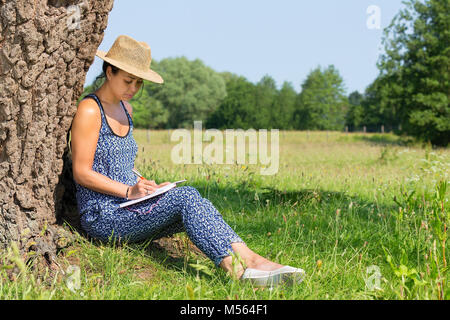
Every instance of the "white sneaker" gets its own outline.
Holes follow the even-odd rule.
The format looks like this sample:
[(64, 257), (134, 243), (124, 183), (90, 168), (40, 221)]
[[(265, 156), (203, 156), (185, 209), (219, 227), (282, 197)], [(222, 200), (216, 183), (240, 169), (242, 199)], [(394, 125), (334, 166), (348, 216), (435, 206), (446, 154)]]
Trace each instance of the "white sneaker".
[(305, 270), (288, 266), (285, 266), (278, 269), (271, 271), (265, 271), (249, 268), (245, 270), (240, 280), (249, 281), (255, 286), (259, 287), (276, 286), (285, 283), (291, 284), (296, 283), (301, 283), (305, 275)]

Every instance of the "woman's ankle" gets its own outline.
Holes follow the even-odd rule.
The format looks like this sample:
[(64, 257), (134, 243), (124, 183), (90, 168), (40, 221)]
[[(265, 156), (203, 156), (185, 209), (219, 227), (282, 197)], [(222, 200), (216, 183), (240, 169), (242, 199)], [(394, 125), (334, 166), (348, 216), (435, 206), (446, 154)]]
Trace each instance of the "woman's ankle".
[(264, 271), (270, 271), (275, 270), (283, 266), (279, 264), (273, 262), (261, 256), (253, 251), (244, 244), (242, 243), (231, 243), (232, 247), (236, 255), (242, 259), (243, 263), (242, 263), (244, 268), (249, 268), (256, 269)]
[(240, 279), (245, 270), (245, 267), (238, 261), (234, 260), (232, 256), (226, 256), (222, 261), (219, 266), (220, 267), (232, 278), (235, 279)]
[(284, 266), (277, 263), (276, 263), (262, 257), (258, 257), (246, 265), (248, 266), (246, 267), (263, 271), (272, 271), (282, 267)]

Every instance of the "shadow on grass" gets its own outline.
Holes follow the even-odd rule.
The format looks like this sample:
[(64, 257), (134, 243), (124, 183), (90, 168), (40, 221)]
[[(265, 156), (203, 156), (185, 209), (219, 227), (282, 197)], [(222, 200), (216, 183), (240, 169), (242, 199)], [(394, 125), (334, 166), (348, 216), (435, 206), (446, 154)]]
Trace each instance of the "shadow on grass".
[[(324, 242), (323, 241), (324, 251), (327, 245), (334, 246), (336, 232), (335, 228), (336, 216), (338, 212), (341, 225), (345, 228), (337, 231), (342, 237), (339, 244), (344, 250), (346, 246), (361, 247), (368, 240), (378, 241), (383, 238), (386, 231), (392, 231), (395, 224), (395, 217), (390, 213), (398, 210), (398, 205), (394, 203), (379, 203), (341, 192), (316, 189), (306, 189), (295, 191), (284, 191), (273, 188), (264, 188), (258, 194), (258, 200), (255, 200), (255, 191), (250, 188), (242, 189), (237, 193), (232, 188), (222, 188), (214, 189), (210, 188), (209, 199), (216, 207), (223, 206), (223, 195), (227, 198), (227, 211), (235, 212), (237, 216), (244, 212), (242, 216), (233, 220), (239, 234), (245, 235), (249, 234), (253, 235), (258, 234), (264, 236), (269, 232), (273, 235), (279, 230), (286, 230), (292, 234), (298, 234), (301, 226), (303, 232), (310, 233), (317, 228)], [(206, 187), (198, 184), (195, 187), (204, 195)]]
[[(263, 188), (258, 190), (258, 200), (255, 200), (255, 190), (250, 186), (239, 188), (238, 194), (233, 187), (220, 187), (205, 183), (190, 184), (196, 188), (204, 198), (208, 189), (208, 198), (216, 208), (223, 207), (224, 201), (228, 211), (239, 213), (243, 210), (247, 213), (240, 219), (235, 220), (236, 231), (246, 242), (245, 236), (249, 234), (265, 236), (268, 231), (273, 231), (286, 226), (283, 215), (287, 214), (289, 221), (289, 232), (298, 232), (296, 221), (304, 225), (304, 231), (309, 232), (318, 226), (324, 240), (320, 247), (325, 252), (333, 246), (334, 233), (329, 229), (334, 221), (337, 209), (347, 212), (352, 205), (357, 206), (346, 218), (350, 228), (349, 237), (338, 244), (343, 247), (347, 246), (360, 247), (368, 240), (364, 237), (369, 233), (358, 230), (369, 224), (375, 225), (374, 230), (378, 234), (383, 228), (381, 218), (377, 219), (375, 212), (389, 212), (396, 209), (396, 205), (382, 205), (340, 192), (315, 189), (306, 189), (295, 191), (283, 191), (272, 188)], [(145, 246), (145, 254), (161, 265), (174, 270), (183, 271), (190, 275), (195, 276), (200, 272), (188, 264), (195, 263), (196, 256), (204, 260), (205, 255), (183, 236), (175, 235), (150, 241)], [(129, 242), (129, 246), (137, 245), (137, 248), (142, 248), (143, 243), (133, 244)], [(202, 277), (211, 277), (201, 271)], [(301, 214), (293, 216), (294, 212), (301, 212)], [(378, 250), (374, 255), (380, 255)], [(349, 225), (354, 222), (355, 226)], [(386, 218), (391, 219), (386, 214)]]
[[(352, 203), (357, 203), (361, 207), (376, 207), (380, 210), (388, 211), (395, 208), (394, 202), (390, 205), (377, 204), (376, 202), (371, 202), (356, 196), (351, 196), (343, 192), (339, 192), (319, 189), (306, 189), (295, 191), (285, 191), (273, 188), (259, 188), (257, 195), (257, 199), (255, 195), (256, 191), (249, 188), (239, 188), (238, 194), (234, 188), (219, 188), (209, 186), (209, 199), (214, 204), (220, 204), (224, 203), (224, 195), (226, 198), (226, 203), (231, 205), (231, 210), (235, 212), (239, 212), (243, 209), (247, 212), (255, 211), (258, 207), (261, 208), (269, 206), (271, 208), (279, 206), (284, 207), (295, 207), (303, 210), (314, 209), (320, 209), (320, 207), (334, 207), (342, 209), (346, 208)], [(196, 184), (192, 186), (199, 190), (200, 194), (205, 198), (207, 186), (205, 185)]]
[(374, 145), (395, 146), (412, 146), (418, 143), (411, 137), (402, 136), (398, 136), (393, 134), (371, 134), (369, 135), (353, 135), (350, 139), (354, 141), (360, 141), (369, 143)]
[[(145, 251), (154, 261), (171, 269), (179, 271), (184, 270), (188, 275), (195, 276), (200, 272), (189, 265), (197, 263), (193, 261), (197, 256), (199, 259), (203, 259), (207, 256), (201, 252), (190, 240), (181, 238), (178, 233), (176, 235), (161, 238), (151, 241)], [(209, 277), (206, 273), (202, 275)]]
[[(206, 256), (188, 239), (182, 239), (179, 233), (172, 236), (163, 237), (156, 239), (149, 239), (137, 242), (133, 242), (112, 240), (107, 241), (107, 242), (91, 238), (85, 233), (81, 235), (93, 245), (98, 247), (105, 246), (112, 248), (122, 248), (128, 250), (140, 252), (157, 264), (162, 265), (166, 268), (180, 272), (184, 272), (190, 276), (197, 276), (200, 272), (190, 265), (192, 264), (196, 265), (196, 259), (204, 259)], [(208, 274), (202, 272), (203, 276), (210, 277)]]

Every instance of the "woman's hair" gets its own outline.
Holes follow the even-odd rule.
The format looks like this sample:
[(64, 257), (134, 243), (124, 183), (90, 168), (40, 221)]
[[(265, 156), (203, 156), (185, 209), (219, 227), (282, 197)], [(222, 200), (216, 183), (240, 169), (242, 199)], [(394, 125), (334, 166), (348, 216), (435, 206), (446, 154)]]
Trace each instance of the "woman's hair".
[(108, 67), (111, 67), (112, 71), (113, 74), (117, 74), (119, 70), (120, 69), (116, 67), (105, 61), (103, 63), (102, 69), (102, 73), (96, 77), (93, 83), (92, 93), (98, 90), (105, 81), (106, 79), (106, 71)]
[[(98, 90), (103, 84), (106, 80), (106, 72), (108, 67), (111, 67), (112, 71), (112, 72), (115, 76), (119, 71), (120, 69), (116, 67), (105, 61), (103, 63), (102, 69), (102, 73), (96, 77), (93, 83), (92, 88), (92, 93)], [(140, 94), (142, 94), (143, 86), (144, 88), (144, 82), (141, 87)]]

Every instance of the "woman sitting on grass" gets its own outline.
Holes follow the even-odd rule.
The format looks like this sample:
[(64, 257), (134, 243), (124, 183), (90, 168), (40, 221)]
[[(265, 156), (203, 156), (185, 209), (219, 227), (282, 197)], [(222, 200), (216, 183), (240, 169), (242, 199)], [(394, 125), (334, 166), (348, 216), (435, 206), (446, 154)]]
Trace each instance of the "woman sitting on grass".
[[(119, 36), (107, 54), (99, 50), (96, 55), (104, 60), (103, 68), (104, 82), (98, 90), (87, 96), (80, 102), (72, 124), (71, 135), (73, 174), (77, 190), (77, 201), (82, 227), (89, 236), (104, 241), (111, 239), (133, 242), (169, 236), (179, 232), (186, 232), (192, 242), (218, 266), (237, 278), (250, 280), (257, 285), (274, 285), (289, 280), (301, 281), (304, 273), (302, 269), (285, 266), (269, 261), (249, 249), (242, 240), (223, 219), (221, 215), (209, 200), (202, 197), (194, 187), (184, 186), (173, 188), (167, 192), (128, 207), (120, 208), (120, 204), (128, 200), (140, 198), (171, 182), (157, 184), (152, 180), (138, 179), (132, 172), (138, 148), (133, 136), (132, 107), (128, 102), (138, 91), (143, 83), (143, 79), (157, 83), (163, 83), (161, 76), (150, 69), (151, 59), (150, 47), (145, 42), (138, 42), (127, 36)], [(233, 271), (232, 254), (238, 255), (242, 260)]]

